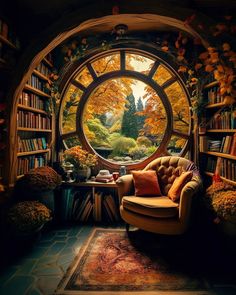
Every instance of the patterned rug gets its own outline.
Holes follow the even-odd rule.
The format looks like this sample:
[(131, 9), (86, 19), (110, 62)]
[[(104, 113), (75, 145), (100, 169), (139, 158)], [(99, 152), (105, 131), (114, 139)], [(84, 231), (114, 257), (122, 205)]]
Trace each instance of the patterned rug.
[[(81, 249), (75, 260), (68, 270), (65, 276), (56, 290), (56, 294), (105, 294), (157, 294), (156, 291), (197, 291), (197, 293), (187, 292), (184, 294), (208, 294), (206, 286), (204, 282), (194, 271), (194, 267), (189, 260), (187, 264), (183, 261), (188, 258), (185, 249), (181, 249), (176, 245), (171, 245), (169, 239), (164, 242), (158, 240), (158, 236), (139, 231), (131, 231), (128, 236), (125, 230), (117, 229), (105, 229), (95, 228), (86, 242)], [(166, 294), (172, 294), (172, 292), (162, 292)], [(174, 254), (175, 250), (179, 252)]]

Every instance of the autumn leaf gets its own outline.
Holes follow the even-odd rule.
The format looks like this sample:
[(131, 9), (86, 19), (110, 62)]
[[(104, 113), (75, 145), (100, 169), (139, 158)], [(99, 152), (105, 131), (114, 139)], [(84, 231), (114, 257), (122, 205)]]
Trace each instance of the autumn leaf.
[(205, 70), (207, 72), (212, 72), (214, 69), (215, 68), (211, 65), (206, 65)]
[(180, 67), (179, 65), (178, 72), (187, 72), (187, 68), (186, 67), (181, 65)]
[(199, 59), (203, 60), (207, 59), (209, 55), (208, 52), (204, 52), (199, 55)]
[(230, 47), (229, 43), (223, 43), (222, 47), (223, 49), (223, 51), (230, 51), (231, 47)]
[(224, 69), (222, 65), (218, 65), (217, 68), (218, 72), (220, 73), (224, 73)]
[(197, 71), (201, 68), (202, 68), (203, 65), (201, 63), (197, 63), (195, 66), (195, 70)]
[(166, 52), (169, 50), (168, 46), (162, 46), (161, 49)]

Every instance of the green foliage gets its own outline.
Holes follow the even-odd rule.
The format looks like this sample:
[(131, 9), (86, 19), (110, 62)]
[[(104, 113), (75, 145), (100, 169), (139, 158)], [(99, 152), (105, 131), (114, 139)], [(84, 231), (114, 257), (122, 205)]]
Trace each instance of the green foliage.
[(122, 136), (120, 135), (122, 134), (115, 132), (111, 134), (110, 134), (108, 139), (111, 144), (112, 148), (113, 147), (113, 143)]
[(146, 154), (148, 157), (152, 155), (156, 150), (157, 149), (156, 146), (151, 146), (147, 148)]
[[(142, 130), (144, 126), (145, 122), (145, 116), (137, 114), (137, 127), (138, 131)], [(141, 97), (139, 97), (137, 105), (137, 112), (142, 112), (144, 109)]]
[(150, 140), (145, 136), (139, 136), (137, 139), (137, 143), (139, 146), (143, 146), (148, 147), (152, 146), (152, 144), (151, 140)]
[(145, 157), (147, 152), (147, 148), (144, 146), (138, 146), (131, 148), (129, 151), (129, 153), (133, 160), (137, 160), (141, 159)]
[(89, 129), (89, 131), (94, 133), (95, 134), (94, 139), (90, 142), (93, 147), (110, 147), (109, 136), (109, 131), (106, 129), (98, 118), (94, 119), (91, 119), (87, 121), (87, 125)]
[(124, 156), (129, 154), (129, 150), (134, 147), (136, 146), (136, 141), (132, 138), (125, 137), (121, 136), (116, 140), (114, 141), (112, 145), (113, 145), (113, 149), (112, 156)]
[(135, 98), (132, 92), (131, 94), (126, 97), (128, 98), (126, 98), (128, 102), (126, 105), (126, 109), (127, 109), (124, 113), (121, 127), (121, 131), (122, 135), (136, 139), (138, 136), (137, 118), (136, 111)]

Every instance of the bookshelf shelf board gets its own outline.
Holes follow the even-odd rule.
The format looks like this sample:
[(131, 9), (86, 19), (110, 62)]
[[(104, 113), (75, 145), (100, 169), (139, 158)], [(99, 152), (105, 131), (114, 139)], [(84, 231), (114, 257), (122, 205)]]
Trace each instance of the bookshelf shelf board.
[(210, 133), (220, 133), (218, 132), (223, 133), (236, 133), (236, 129), (209, 129), (205, 132)]
[(219, 82), (218, 81), (214, 81), (210, 83), (205, 85), (204, 88), (204, 89), (208, 89), (213, 87), (219, 85)]
[(24, 156), (37, 154), (46, 153), (50, 151), (50, 149), (46, 149), (42, 150), (38, 150), (25, 152), (21, 152), (17, 153), (18, 158), (19, 157)]
[(3, 36), (0, 34), (0, 41), (4, 43), (10, 47), (11, 48), (15, 50), (18, 50), (18, 48), (11, 42)]
[(23, 177), (25, 175), (23, 174), (21, 175), (17, 175), (17, 179), (19, 179)]
[(46, 64), (52, 68), (53, 68), (53, 64), (46, 58), (43, 59), (43, 60)]
[(204, 107), (208, 109), (212, 108), (216, 108), (225, 107), (229, 105), (230, 104), (223, 103), (225, 102), (219, 102), (221, 103), (209, 104)]
[(236, 156), (228, 154), (216, 152), (212, 152), (208, 151), (209, 152), (202, 152), (202, 153), (218, 157), (226, 158), (229, 159), (236, 160)]
[(51, 98), (49, 97), (51, 96), (46, 93), (38, 89), (33, 87), (30, 85), (26, 84), (24, 88), (27, 90), (31, 91), (36, 94), (44, 97)]
[(26, 106), (19, 104), (18, 103), (18, 108), (23, 109), (25, 110), (34, 112), (46, 115), (48, 115), (48, 113), (42, 110)]
[(18, 131), (22, 131), (37, 132), (46, 132), (50, 133), (53, 131), (50, 129), (45, 129), (31, 128), (22, 127), (18, 127), (17, 129)]
[(33, 73), (41, 79), (45, 81), (48, 81), (48, 77), (43, 74), (37, 70), (34, 69)]
[[(234, 186), (236, 186), (236, 182), (221, 176), (220, 177), (221, 179), (226, 182)], [(210, 176), (208, 177), (213, 177), (214, 174), (211, 172), (209, 172), (205, 171), (205, 173), (204, 171), (205, 175)]]

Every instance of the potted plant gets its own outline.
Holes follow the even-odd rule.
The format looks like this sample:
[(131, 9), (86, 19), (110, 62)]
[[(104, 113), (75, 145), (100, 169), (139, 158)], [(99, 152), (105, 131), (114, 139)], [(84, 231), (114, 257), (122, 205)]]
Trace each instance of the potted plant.
[(79, 146), (76, 146), (69, 149), (65, 150), (63, 155), (64, 161), (72, 163), (74, 165), (75, 171), (77, 175), (78, 180), (83, 181), (81, 180), (86, 180), (90, 177), (91, 173), (91, 167), (95, 166), (97, 162), (97, 156), (90, 153)]
[(232, 236), (236, 236), (236, 191), (234, 187), (222, 181), (217, 181), (212, 184), (206, 191), (206, 201), (208, 208), (210, 208), (213, 214), (214, 219), (214, 223), (218, 224), (220, 229), (225, 233)]
[(28, 193), (30, 199), (38, 200), (44, 204), (54, 212), (55, 207), (54, 194), (54, 189), (58, 186), (60, 185), (62, 180), (60, 175), (52, 168), (48, 166), (43, 166), (45, 167), (38, 167), (31, 170), (24, 175), (22, 180), (21, 181), (21, 185), (24, 190)]
[(11, 231), (17, 236), (30, 236), (40, 231), (44, 225), (46, 223), (52, 219), (51, 212), (45, 205), (37, 201), (23, 201), (17, 203), (10, 208), (7, 214), (7, 223), (10, 227)]

